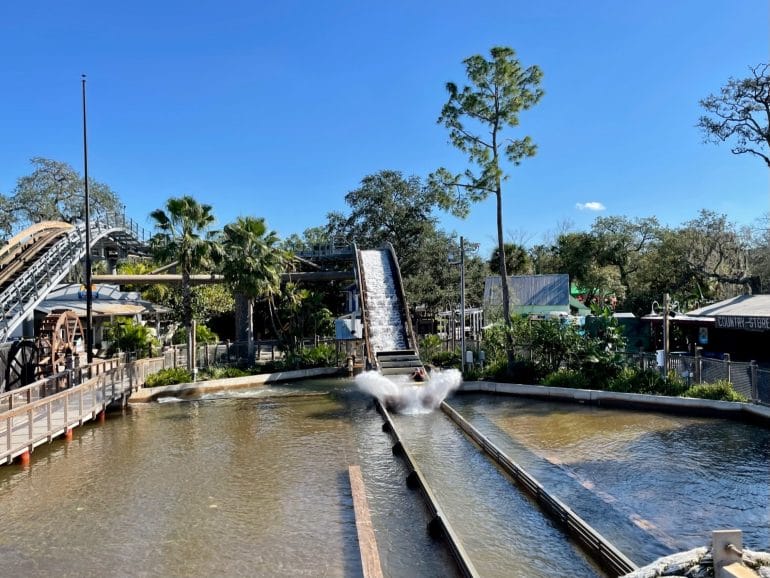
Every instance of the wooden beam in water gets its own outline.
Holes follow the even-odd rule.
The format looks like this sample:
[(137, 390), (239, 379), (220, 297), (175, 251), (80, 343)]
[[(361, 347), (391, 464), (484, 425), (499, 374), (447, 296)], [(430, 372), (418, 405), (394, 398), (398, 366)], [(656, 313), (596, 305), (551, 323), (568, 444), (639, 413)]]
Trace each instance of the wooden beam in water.
[(378, 550), (369, 511), (362, 474), (359, 465), (349, 465), (349, 472), (358, 538), (364, 578), (382, 578), (383, 576)]

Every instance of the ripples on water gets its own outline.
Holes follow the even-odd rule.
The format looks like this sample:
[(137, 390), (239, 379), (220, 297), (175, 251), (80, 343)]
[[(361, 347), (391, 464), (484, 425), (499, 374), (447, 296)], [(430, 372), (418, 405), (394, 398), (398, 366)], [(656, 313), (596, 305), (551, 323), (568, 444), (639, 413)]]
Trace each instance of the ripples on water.
[[(648, 543), (641, 543), (632, 532), (633, 546), (644, 553), (647, 560), (671, 551), (687, 549), (709, 543), (711, 530), (736, 527), (744, 530), (744, 543), (751, 548), (767, 550), (770, 542), (770, 488), (768, 470), (770, 458), (770, 430), (733, 421), (609, 409), (573, 404), (551, 403), (505, 397), (460, 396), (452, 402), (513, 459), (525, 465), (543, 483), (597, 527), (613, 515), (647, 532)], [(579, 490), (588, 490), (597, 500), (595, 507)], [(617, 524), (604, 532), (624, 532)]]
[[(11, 466), (0, 469), (1, 575), (30, 577), (39, 576), (357, 576), (361, 571), (347, 465), (361, 464), (387, 576), (442, 575), (452, 576), (454, 568), (446, 550), (432, 541), (425, 530), (428, 520), (418, 496), (406, 488), (404, 468), (392, 455), (388, 436), (381, 431), (381, 418), (371, 408), (371, 400), (351, 388), (351, 382), (319, 381), (298, 386), (278, 387), (214, 394), (204, 401), (147, 405), (75, 431), (73, 442), (58, 441), (35, 451), (30, 469)], [(332, 391), (331, 396), (281, 399), (281, 395)]]

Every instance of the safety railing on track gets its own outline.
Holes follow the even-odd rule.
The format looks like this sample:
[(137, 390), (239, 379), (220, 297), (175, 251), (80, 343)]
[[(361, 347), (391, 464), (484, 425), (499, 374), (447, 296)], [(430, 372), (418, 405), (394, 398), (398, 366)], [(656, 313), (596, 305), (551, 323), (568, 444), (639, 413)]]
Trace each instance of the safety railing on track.
[(0, 398), (0, 463), (9, 463), (16, 457), (50, 441), (75, 426), (94, 418), (116, 400), (124, 399), (143, 384), (147, 375), (162, 368), (163, 358), (154, 358), (123, 364), (114, 359), (77, 369), (80, 375), (86, 379), (80, 384), (66, 388), (66, 383), (71, 383), (79, 377), (74, 370), (55, 375), (20, 389), (8, 392)]
[[(0, 342), (6, 341), (13, 332), (54, 287), (68, 274), (71, 269), (85, 254), (85, 224), (79, 224), (74, 227), (56, 243), (37, 258), (25, 269), (22, 275), (17, 278), (0, 293)], [(105, 213), (91, 225), (91, 246), (104, 237), (119, 231), (140, 244), (144, 243), (146, 232), (138, 227), (136, 223), (122, 215)]]
[(616, 576), (624, 575), (639, 568), (618, 549), (561, 501), (546, 490), (537, 480), (500, 450), (487, 438), (450, 406), (446, 402), (442, 402), (441, 407), (446, 414), (504, 470), (532, 496), (543, 509), (554, 519), (599, 563), (602, 568)]
[(403, 443), (387, 410), (378, 400), (376, 405), (384, 420), (383, 429), (391, 434), (395, 441), (392, 453), (401, 455), (406, 463), (410, 473), (406, 481), (410, 487), (419, 489), (431, 515), (431, 520), (428, 526), (428, 531), (433, 535), (438, 535), (444, 538), (463, 575), (469, 577), (475, 577), (479, 575), (469, 558), (453, 529), (448, 522), (439, 504), (416, 463)]

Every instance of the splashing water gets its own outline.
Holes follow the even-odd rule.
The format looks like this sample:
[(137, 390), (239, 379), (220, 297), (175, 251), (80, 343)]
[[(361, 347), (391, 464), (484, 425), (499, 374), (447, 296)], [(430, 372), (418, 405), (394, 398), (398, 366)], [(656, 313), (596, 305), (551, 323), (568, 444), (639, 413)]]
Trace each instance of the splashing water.
[(359, 389), (372, 395), (391, 410), (406, 414), (413, 414), (428, 413), (439, 406), (448, 395), (459, 387), (462, 381), (462, 375), (458, 369), (450, 369), (445, 371), (436, 370), (431, 373), (428, 381), (418, 385), (405, 375), (384, 376), (376, 371), (368, 371), (360, 374), (355, 378), (355, 382)]

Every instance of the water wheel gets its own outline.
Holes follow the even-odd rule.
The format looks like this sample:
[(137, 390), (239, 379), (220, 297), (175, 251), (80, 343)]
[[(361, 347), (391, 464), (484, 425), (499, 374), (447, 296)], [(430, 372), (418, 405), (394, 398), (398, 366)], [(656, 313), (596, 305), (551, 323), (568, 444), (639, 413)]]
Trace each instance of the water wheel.
[(5, 376), (4, 387), (0, 388), (0, 391), (8, 391), (23, 387), (31, 383), (40, 377), (38, 348), (35, 342), (31, 340), (21, 340), (13, 343), (8, 352), (7, 362), (5, 370)]
[(84, 336), (83, 328), (77, 314), (70, 310), (55, 310), (42, 320), (38, 338), (39, 364), (41, 372), (45, 375), (52, 375), (60, 372), (72, 366), (67, 362), (78, 352), (78, 341), (82, 340)]

